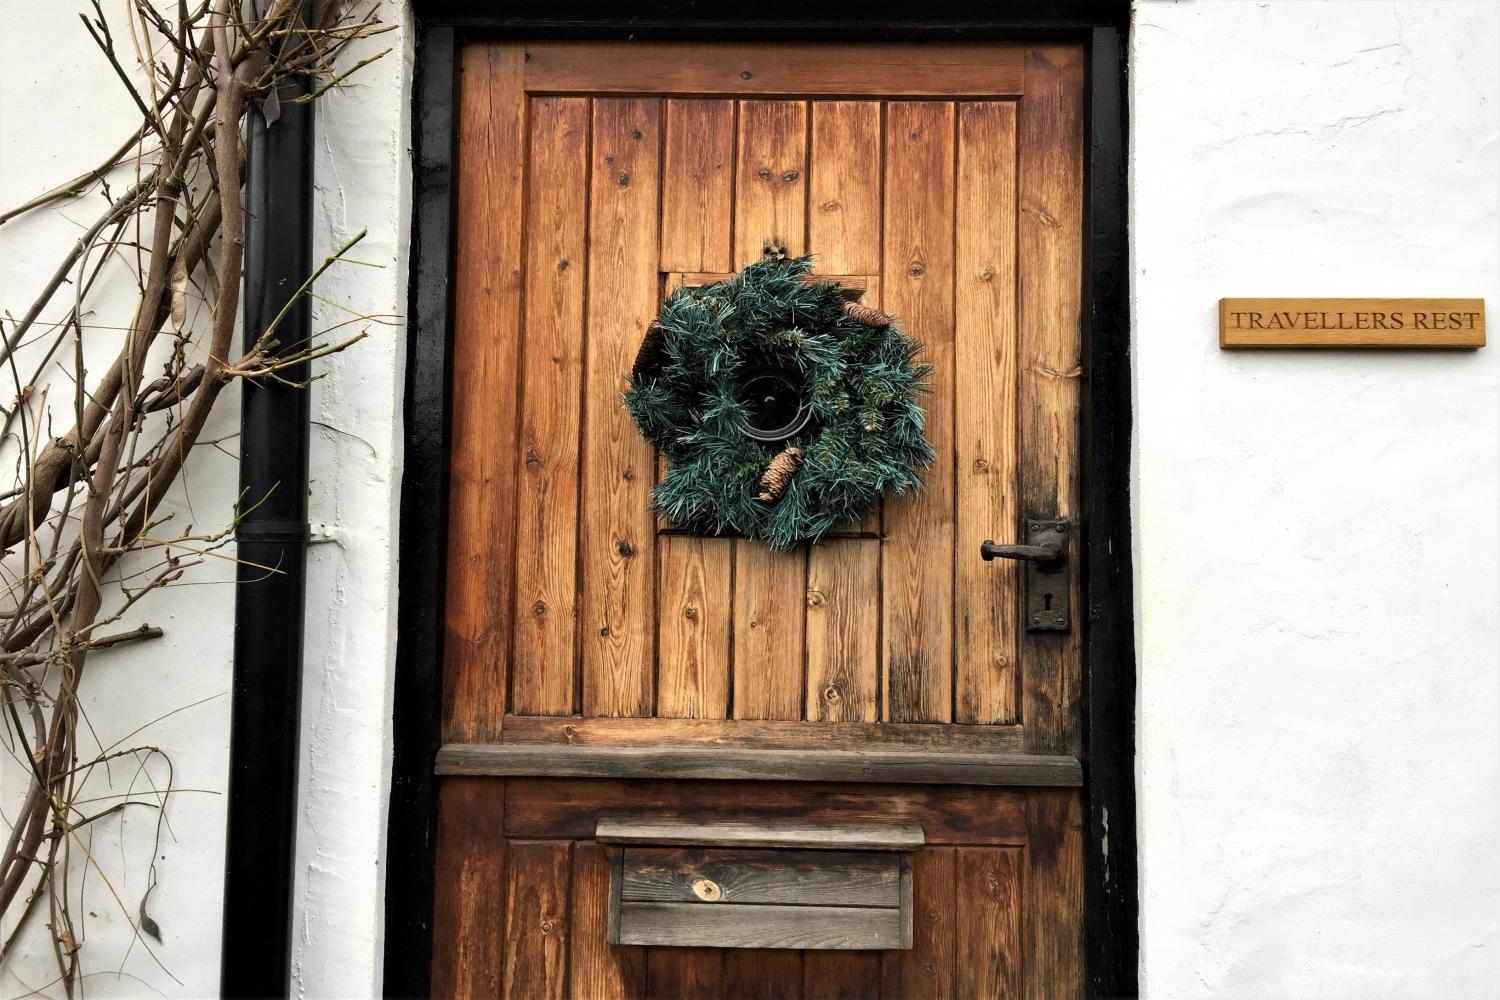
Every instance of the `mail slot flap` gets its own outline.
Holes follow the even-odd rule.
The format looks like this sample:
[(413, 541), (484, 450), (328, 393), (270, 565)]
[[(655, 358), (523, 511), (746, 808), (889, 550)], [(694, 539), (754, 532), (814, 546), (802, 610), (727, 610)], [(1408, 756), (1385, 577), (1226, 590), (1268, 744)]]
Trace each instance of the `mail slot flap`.
[(613, 944), (690, 947), (877, 950), (911, 948), (911, 851), (924, 843), (921, 828), (913, 824), (812, 826), (729, 823), (710, 825), (600, 819), (596, 839), (613, 846), (608, 941)]
[(624, 902), (669, 902), (824, 906), (899, 907), (902, 860), (896, 853), (655, 848), (625, 848), (621, 894)]

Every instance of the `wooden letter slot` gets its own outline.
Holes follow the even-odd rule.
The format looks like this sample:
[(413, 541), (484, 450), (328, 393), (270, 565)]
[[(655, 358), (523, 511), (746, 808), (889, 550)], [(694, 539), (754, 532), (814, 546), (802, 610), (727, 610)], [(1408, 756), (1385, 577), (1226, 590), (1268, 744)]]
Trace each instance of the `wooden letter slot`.
[(908, 949), (912, 947), (911, 855), (925, 843), (921, 827), (915, 824), (865, 825), (758, 825), (735, 823), (705, 825), (682, 822), (604, 819), (597, 823), (596, 840), (612, 847), (610, 906), (606, 933), (610, 944), (659, 946), (861, 950)]

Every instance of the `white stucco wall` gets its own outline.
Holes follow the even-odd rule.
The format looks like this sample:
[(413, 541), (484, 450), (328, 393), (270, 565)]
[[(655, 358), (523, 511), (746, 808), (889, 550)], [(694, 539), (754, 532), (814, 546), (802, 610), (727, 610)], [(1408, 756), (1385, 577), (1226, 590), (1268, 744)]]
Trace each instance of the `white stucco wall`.
[[(1495, 997), (1500, 989), (1500, 345), (1469, 353), (1222, 353), (1215, 344), (1215, 304), (1221, 295), (1463, 295), (1500, 302), (1500, 8), (1486, 0), (1140, 0), (1132, 45), (1132, 225), (1137, 421), (1136, 463), (1143, 985), (1149, 997)], [(309, 599), (293, 975), (299, 996), (368, 997), (380, 984), (383, 870), (386, 817), (404, 327), (398, 323), (330, 362), (314, 396), (312, 515), (316, 531)], [(130, 938), (106, 905), (92, 926), (89, 995), (198, 997), (216, 993), (223, 817), (231, 591), (205, 585), (144, 616), (169, 632), (152, 650), (121, 651), (91, 677), (91, 720), (117, 736), (179, 704), (210, 699), (147, 730), (176, 760), (178, 786), (206, 789), (175, 800), (152, 907), (167, 939), (157, 952), (176, 982), (136, 949), (119, 969)], [(402, 2), (384, 2), (393, 51), (321, 107), (317, 163), (319, 252), (368, 227), (358, 258), (382, 267), (339, 269), (321, 292), (362, 311), (404, 318), (410, 200), (408, 111), (414, 37)], [(27, 27), (0, 34), (0, 202), (12, 204), (83, 168), (115, 141), (111, 124), (125, 112), (102, 62), (54, 57), (83, 47), (74, 5), (0, 0), (0, 19)], [(0, 228), (0, 306), (13, 309), (73, 230), (56, 215)], [(142, 819), (95, 832), (116, 857), (124, 840), (132, 904), (143, 884)], [(201, 465), (189, 485), (194, 508), (232, 503), (234, 475), (228, 462)], [(39, 940), (13, 966), (29, 988), (43, 985), (47, 958)], [(21, 980), (0, 975), (0, 995), (14, 995)]]
[[(144, 622), (164, 628), (164, 638), (91, 654), (80, 691), (89, 726), (81, 748), (86, 754), (111, 745), (159, 747), (143, 775), (129, 757), (95, 771), (80, 798), (95, 798), (92, 810), (114, 805), (111, 794), (172, 786), (161, 839), (156, 838), (157, 813), (142, 805), (92, 824), (81, 831), (97, 869), (76, 849), (71, 884), (86, 886), (78, 914), (85, 938), (83, 990), (92, 998), (152, 996), (195, 997), (215, 995), (218, 981), (225, 819), (234, 567), (228, 559), (209, 558), (177, 587), (148, 595), (121, 624), (124, 629)], [(0, 0), (0, 112), (0, 203), (8, 209), (96, 165), (123, 140), (137, 112), (77, 20), (83, 4)], [(33, 213), (0, 226), (0, 311), (22, 316), (63, 254), (105, 205), (96, 194), (56, 211)], [(200, 448), (183, 485), (161, 507), (173, 520), (161, 531), (218, 530), (231, 521), (237, 490), (237, 468), (231, 452), (238, 429), (238, 389), (231, 387), (201, 436), (204, 441), (227, 438), (226, 451)], [(133, 280), (123, 273), (97, 287), (85, 302), (85, 345), (95, 372), (116, 355), (131, 314)], [(0, 997), (61, 996), (44, 910), (0, 972)], [(0, 827), (6, 834), (25, 789), (27, 772), (7, 753), (0, 753)], [(147, 910), (159, 925), (164, 941), (134, 940), (130, 925), (150, 881), (154, 849), (156, 883)], [(14, 458), (13, 443), (0, 444), (0, 474), (8, 490)], [(62, 316), (71, 300), (66, 290), (42, 316)], [(71, 426), (70, 408), (64, 405), (51, 432), (59, 435)], [(15, 391), (7, 368), (1, 393), (8, 407)], [(34, 348), (20, 368), (28, 375), (40, 358)], [(71, 392), (70, 383), (54, 381), (54, 391)]]
[[(316, 157), (318, 204), (315, 252), (320, 259), (363, 228), (369, 233), (351, 256), (378, 266), (338, 266), (319, 284), (315, 331), (349, 319), (335, 303), (380, 317), (357, 348), (320, 363), (326, 377), (313, 385), (310, 508), (315, 533), (309, 568), (293, 961), (294, 989), (307, 997), (377, 996), (382, 962), (383, 875), (395, 631), (396, 535), (401, 447), (407, 225), (410, 213), (408, 114), (413, 37), (403, 4), (384, 0), (381, 16), (397, 28), (349, 51), (348, 64), (391, 46), (391, 53), (364, 69), (320, 105)], [(143, 601), (139, 619), (166, 628), (162, 641), (92, 655), (84, 693), (90, 721), (104, 745), (176, 709), (185, 709), (144, 728), (131, 742), (156, 745), (172, 757), (178, 794), (168, 802), (170, 828), (156, 854), (157, 885), (149, 907), (166, 940), (147, 954), (94, 870), (87, 901), (84, 990), (89, 997), (210, 997), (218, 994), (234, 596), (232, 562), (210, 559), (185, 587)], [(117, 143), (134, 110), (77, 19), (88, 4), (0, 0), (0, 22), (23, 26), (0, 34), (0, 203), (9, 208), (95, 165)], [(95, 207), (88, 201), (55, 213), (36, 213), (0, 227), (0, 307), (20, 315)], [(95, 825), (92, 848), (133, 919), (151, 864), (155, 817), (141, 810)], [(204, 527), (228, 523), (236, 499), (237, 473), (231, 456), (200, 448), (184, 491), (162, 509)], [(0, 996), (58, 995), (51, 946), (39, 922), (0, 973)], [(93, 297), (100, 359), (118, 350), (118, 327), (129, 321), (128, 281)], [(24, 771), (0, 757), (0, 809), (8, 818), (25, 790)], [(238, 392), (227, 394), (204, 439), (231, 436), (238, 431)], [(129, 784), (133, 771), (115, 766), (116, 791)], [(153, 779), (162, 783), (166, 770), (159, 759), (151, 764)]]
[(1492, 2), (1140, 1), (1131, 58), (1140, 723), (1139, 789), (1144, 989), (1153, 997), (1500, 997), (1500, 460), (1500, 344), (1464, 353), (1224, 353), (1215, 344), (1215, 305), (1220, 296), (1484, 295), (1493, 314), (1500, 300), (1500, 9)]

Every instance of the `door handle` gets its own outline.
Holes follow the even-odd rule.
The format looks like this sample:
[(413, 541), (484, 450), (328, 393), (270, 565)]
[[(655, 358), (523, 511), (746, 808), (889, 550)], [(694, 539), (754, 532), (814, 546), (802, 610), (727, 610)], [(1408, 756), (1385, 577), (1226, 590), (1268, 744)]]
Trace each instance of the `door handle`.
[(981, 546), (981, 557), (987, 561), (997, 558), (1003, 558), (1036, 563), (1044, 565), (1061, 563), (1065, 557), (1065, 551), (1060, 541), (1048, 541), (1041, 544), (1009, 545), (1002, 545), (986, 539)]
[(1071, 628), (1070, 609), (1070, 571), (1067, 556), (1068, 521), (1027, 517), (1024, 521), (1025, 534), (1023, 543), (1007, 545), (985, 540), (980, 547), (980, 556), (987, 561), (1002, 558), (1025, 562), (1023, 607), (1025, 629), (1030, 632), (1067, 631)]

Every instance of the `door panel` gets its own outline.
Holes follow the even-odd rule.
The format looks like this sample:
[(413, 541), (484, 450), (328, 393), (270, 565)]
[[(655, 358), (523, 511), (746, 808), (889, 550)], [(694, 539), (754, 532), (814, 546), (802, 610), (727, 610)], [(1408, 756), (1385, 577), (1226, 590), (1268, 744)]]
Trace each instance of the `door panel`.
[[(472, 43), (463, 50), (459, 91), (448, 578), (443, 741), (514, 749), (559, 744), (618, 751), (896, 752), (914, 761), (944, 754), (1076, 756), (1079, 748), (1079, 631), (1027, 633), (1022, 618), (1022, 575), (1011, 563), (979, 561), (981, 540), (1019, 541), (1025, 517), (1071, 519), (1078, 506), (1077, 426), (1082, 225), (1082, 57), (1077, 47)], [(778, 782), (570, 779), (496, 769), (493, 777), (441, 777), (434, 981), (439, 996), (584, 997), (1064, 996), (1081, 990), (1081, 834), (1078, 789), (892, 784)], [(924, 405), (937, 457), (918, 496), (888, 498), (870, 518), (787, 554), (733, 537), (692, 537), (658, 521), (648, 506), (662, 467), (620, 403), (626, 373), (663, 296), (676, 286), (716, 280), (759, 258), (768, 245), (815, 254), (815, 269), (899, 318), (933, 369)], [(615, 947), (606, 943), (610, 859), (593, 832), (601, 816), (778, 822), (916, 821), (927, 842), (913, 857), (914, 948), (883, 953)]]
[[(1018, 145), (1018, 102), (718, 100), (537, 96), (524, 99), (525, 246), (498, 224), (495, 187), (515, 184), (492, 145), (513, 129), (492, 79), (502, 45), (469, 51), (464, 80), (488, 80), (461, 155), (459, 260), (481, 291), (462, 294), (457, 336), (481, 361), (456, 370), (453, 565), (473, 568), (451, 579), (450, 738), (502, 740), (496, 679), (507, 676), (512, 714), (991, 724), (1025, 723), (1020, 702), (1029, 697), (1039, 748), (1063, 752), (1075, 744), (1076, 644), (1025, 639), (1018, 627), (1019, 574), (1012, 564), (984, 564), (973, 556), (983, 538), (1017, 536), (1021, 514), (1067, 517), (1075, 499), (1079, 151), (1028, 153)], [(690, 274), (700, 281), (759, 258), (768, 242), (815, 254), (819, 273), (855, 275), (868, 287), (862, 298), (899, 316), (933, 369), (925, 405), (936, 456), (919, 495), (888, 499), (882, 511), (819, 545), (780, 554), (730, 539), (674, 539), (646, 512), (658, 462), (618, 402), (625, 373), (664, 292)], [(834, 606), (813, 579), (879, 597), (878, 606)], [(1028, 126), (1032, 145), (1056, 139), (1046, 122)], [(490, 598), (509, 592), (508, 613)], [(872, 659), (864, 633), (880, 637)], [(1077, 131), (1076, 105), (1062, 123)], [(1038, 162), (1020, 171), (1018, 152)], [(1036, 170), (1065, 180), (1034, 181)]]
[[(460, 814), (474, 824), (489, 819), (481, 881), (463, 873), (457, 898), (440, 897), (435, 928), (435, 992), (440, 996), (570, 996), (588, 1000), (669, 996), (805, 998), (840, 996), (902, 1000), (913, 997), (1064, 997), (1080, 990), (1080, 815), (1073, 790), (1028, 791), (856, 786), (801, 786), (749, 783), (728, 786), (739, 816), (840, 821), (911, 818), (923, 824), (929, 845), (913, 862), (913, 948), (881, 952), (774, 951), (616, 946), (604, 944), (610, 868), (606, 849), (592, 840), (594, 817), (641, 818), (668, 816), (710, 820), (724, 813), (724, 782), (663, 783), (447, 778), (440, 789), (440, 813), (450, 837)], [(503, 872), (492, 863), (503, 855)]]

